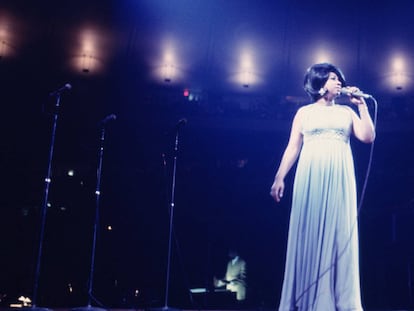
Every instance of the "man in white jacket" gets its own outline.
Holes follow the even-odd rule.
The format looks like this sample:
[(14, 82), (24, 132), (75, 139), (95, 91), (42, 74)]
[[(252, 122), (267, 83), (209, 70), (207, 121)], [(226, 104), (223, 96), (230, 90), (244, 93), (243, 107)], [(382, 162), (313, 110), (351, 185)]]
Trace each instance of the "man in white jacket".
[(215, 287), (219, 287), (226, 286), (226, 290), (236, 293), (236, 298), (238, 301), (242, 301), (246, 299), (246, 292), (247, 284), (246, 282), (247, 278), (246, 261), (239, 256), (236, 250), (230, 250), (229, 253), (230, 261), (228, 262), (225, 276), (223, 279), (219, 279), (215, 278), (214, 283)]

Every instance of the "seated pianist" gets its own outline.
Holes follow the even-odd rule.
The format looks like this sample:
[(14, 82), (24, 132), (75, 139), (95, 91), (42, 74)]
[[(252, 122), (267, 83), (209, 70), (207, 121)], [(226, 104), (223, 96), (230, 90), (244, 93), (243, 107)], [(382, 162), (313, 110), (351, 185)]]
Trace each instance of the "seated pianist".
[(241, 258), (235, 250), (230, 250), (229, 253), (230, 260), (229, 260), (224, 278), (219, 279), (215, 277), (214, 280), (214, 286), (216, 289), (225, 288), (225, 290), (236, 293), (236, 297), (237, 301), (244, 301), (246, 298), (247, 279), (246, 262), (245, 260)]

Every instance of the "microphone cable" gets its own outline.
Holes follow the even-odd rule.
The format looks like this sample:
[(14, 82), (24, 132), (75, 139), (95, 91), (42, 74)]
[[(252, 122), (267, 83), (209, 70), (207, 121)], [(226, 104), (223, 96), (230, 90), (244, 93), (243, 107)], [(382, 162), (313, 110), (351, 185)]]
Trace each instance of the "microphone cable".
[[(368, 180), (371, 169), (373, 156), (374, 147), (374, 143), (375, 141), (374, 140), (371, 144), (368, 162), (367, 168), (364, 181), (363, 188), (362, 186), (360, 201), (358, 205), (357, 212), (357, 217), (359, 217), (360, 209), (361, 211), (363, 201), (365, 197), (365, 194)], [(378, 108), (378, 104), (375, 98), (371, 96), (370, 98), (372, 99), (374, 106), (373, 123), (375, 131), (376, 129), (377, 122)]]

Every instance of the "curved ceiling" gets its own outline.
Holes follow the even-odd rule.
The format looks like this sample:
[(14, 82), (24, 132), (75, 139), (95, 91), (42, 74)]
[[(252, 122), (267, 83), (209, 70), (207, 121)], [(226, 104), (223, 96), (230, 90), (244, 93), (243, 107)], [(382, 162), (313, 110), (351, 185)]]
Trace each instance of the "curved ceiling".
[(46, 62), (53, 58), (60, 70), (81, 74), (88, 70), (90, 75), (110, 75), (116, 66), (131, 66), (139, 79), (161, 84), (168, 80), (173, 84), (182, 87), (237, 92), (294, 95), (303, 95), (301, 84), (303, 73), (311, 64), (321, 61), (329, 61), (341, 67), (350, 83), (358, 85), (369, 93), (399, 95), (413, 92), (413, 65), (412, 61), (414, 28), (412, 15), (414, 4), (410, 1), (386, 1), (376, 4), (369, 1), (348, 1), (339, 3), (331, 1), (263, 1), (233, 0), (223, 1), (179, 0), (175, 1), (155, 0), (128, 1), (72, 1), (61, 4), (50, 0), (34, 5), (28, 5), (22, 1), (4, 1), (0, 10), (0, 22), (1, 50), (3, 62), (30, 54), (36, 59)]

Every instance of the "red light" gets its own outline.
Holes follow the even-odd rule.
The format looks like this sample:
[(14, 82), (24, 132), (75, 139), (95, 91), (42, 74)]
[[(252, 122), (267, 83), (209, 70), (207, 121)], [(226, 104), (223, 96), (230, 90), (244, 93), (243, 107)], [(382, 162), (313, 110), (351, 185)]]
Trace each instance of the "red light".
[(189, 95), (189, 91), (190, 90), (186, 89), (183, 91), (183, 95), (186, 97), (190, 96)]

